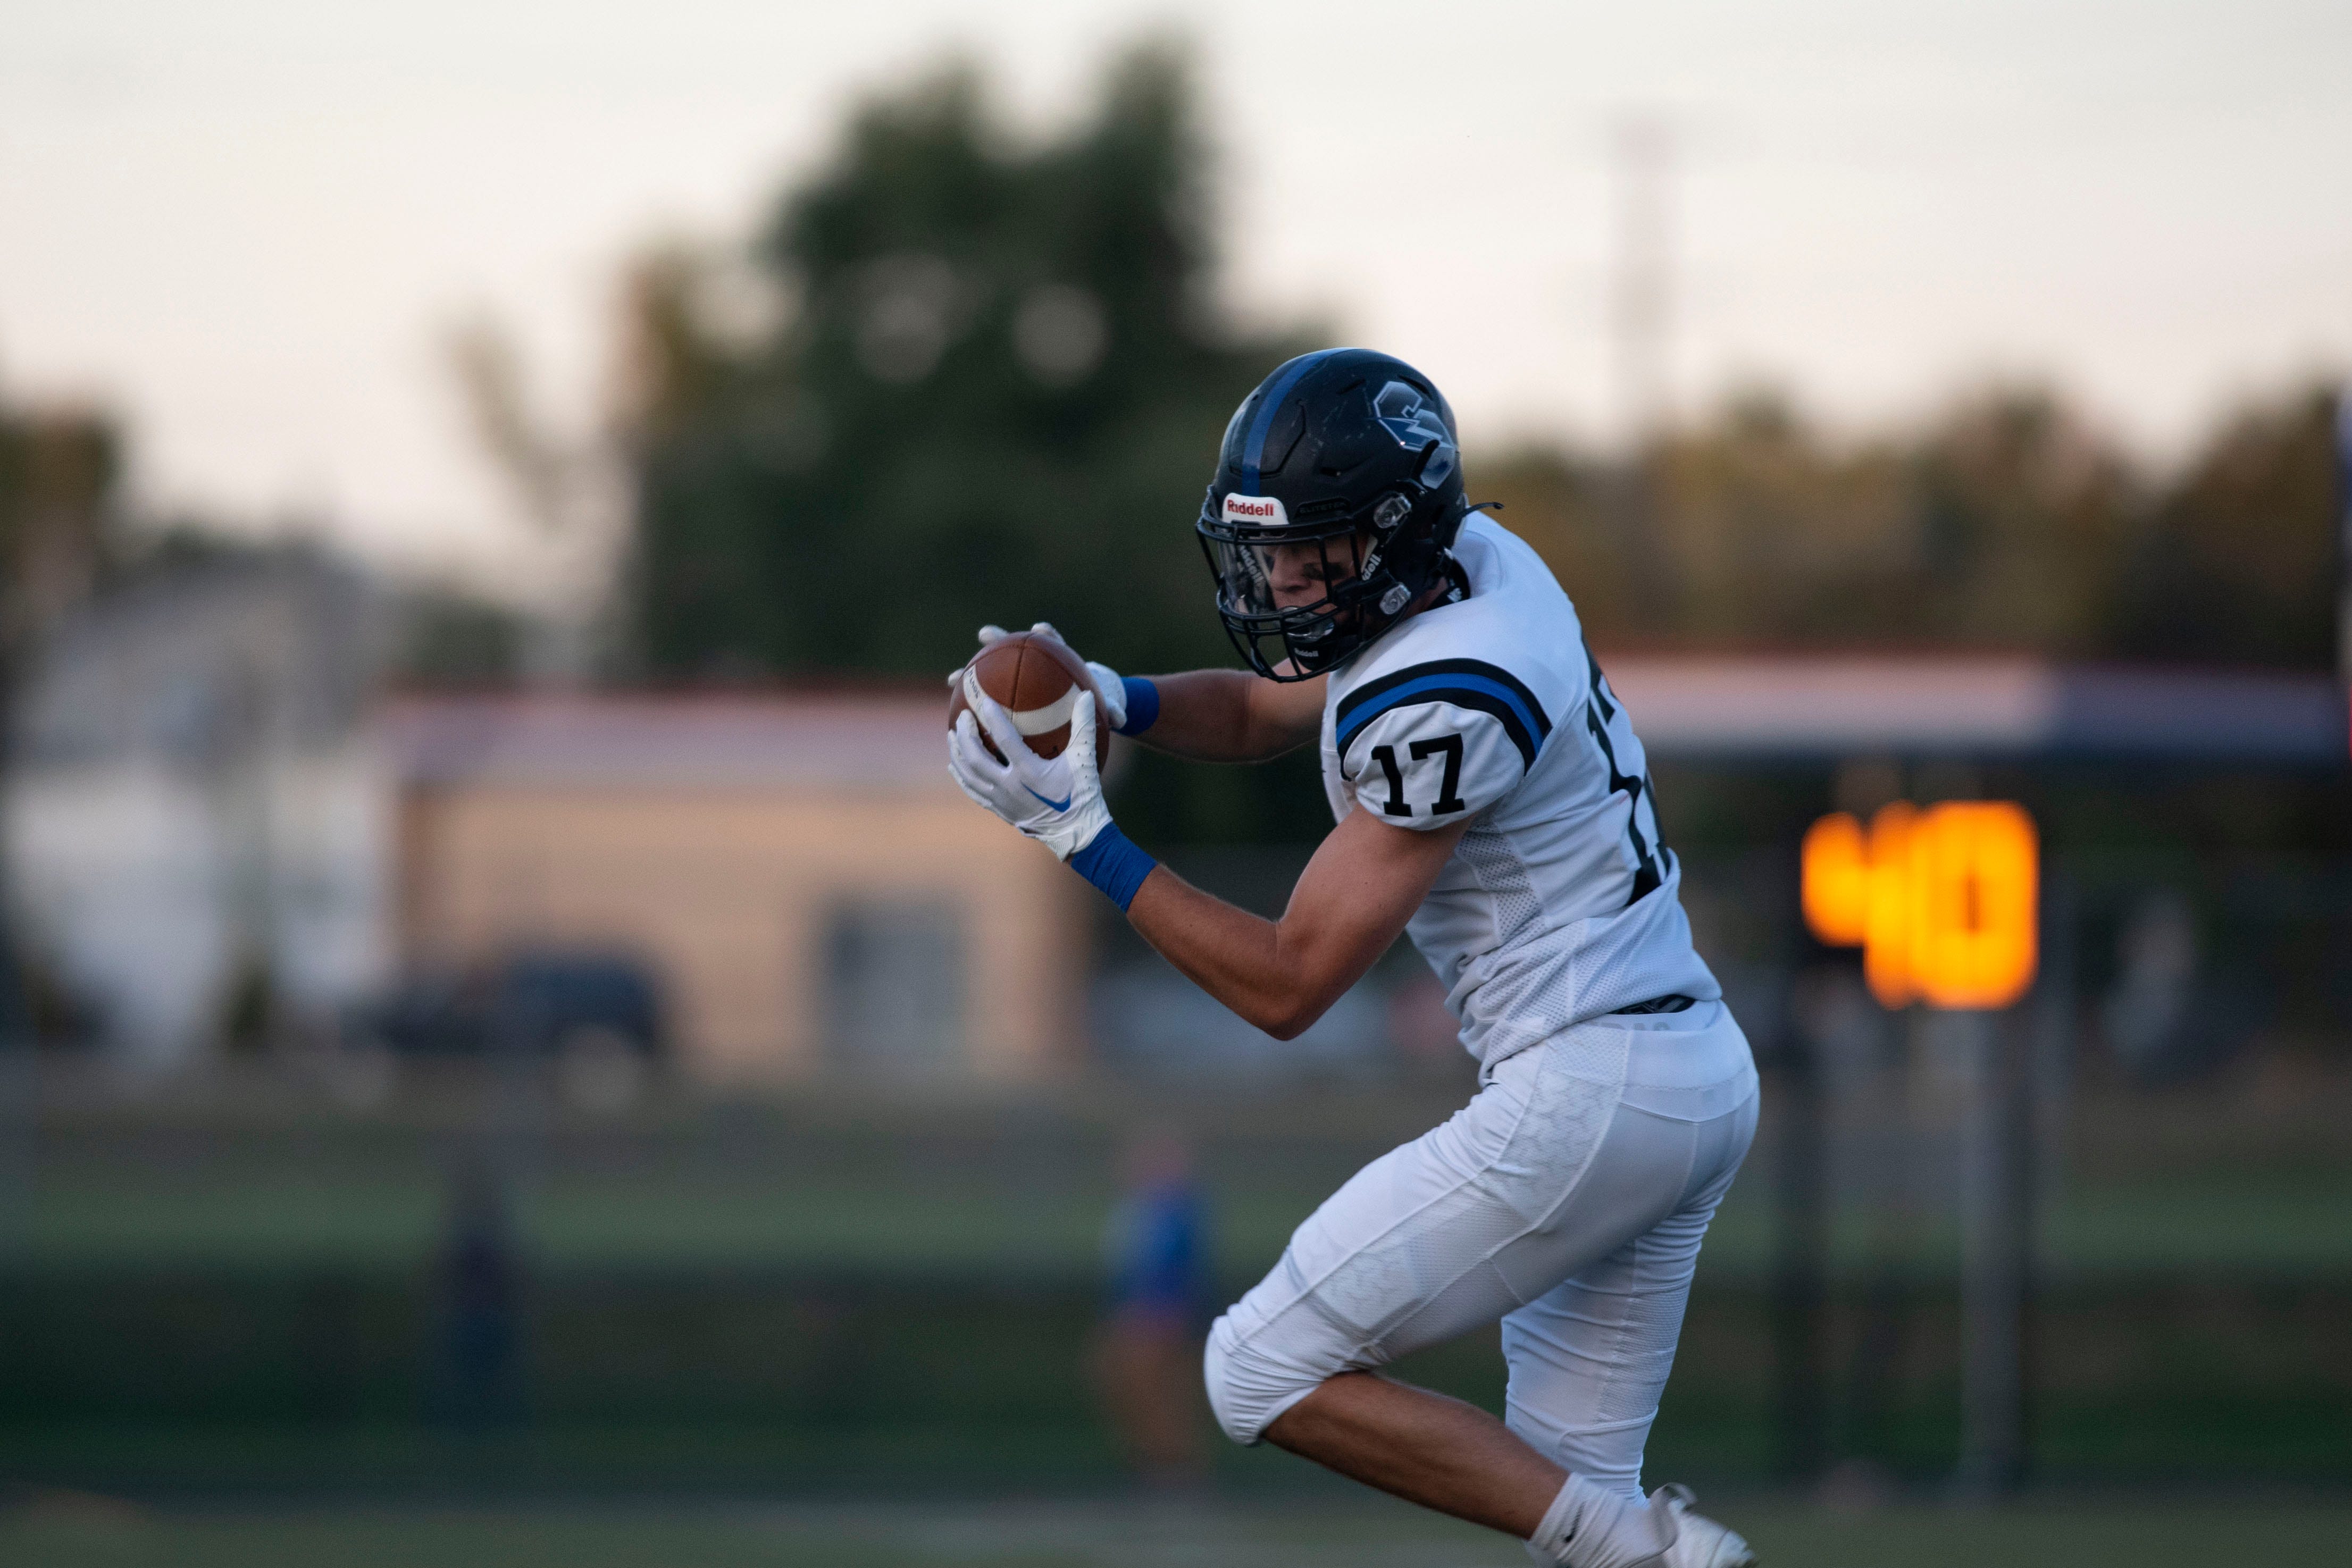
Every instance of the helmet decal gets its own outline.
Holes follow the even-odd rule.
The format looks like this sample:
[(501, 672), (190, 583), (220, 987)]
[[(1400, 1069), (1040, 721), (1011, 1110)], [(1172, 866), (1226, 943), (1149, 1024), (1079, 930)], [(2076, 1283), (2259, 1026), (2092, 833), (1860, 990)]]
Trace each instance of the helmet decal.
[(1229, 492), (1223, 501), (1222, 515), (1225, 522), (1262, 528), (1281, 528), (1287, 526), (1288, 518), (1283, 503), (1278, 497), (1250, 496)]
[(1374, 400), (1375, 418), (1402, 446), (1418, 452), (1436, 444), (1418, 476), (1424, 487), (1433, 489), (1443, 484), (1456, 465), (1457, 450), (1454, 439), (1433, 403), (1418, 389), (1402, 381), (1390, 381)]

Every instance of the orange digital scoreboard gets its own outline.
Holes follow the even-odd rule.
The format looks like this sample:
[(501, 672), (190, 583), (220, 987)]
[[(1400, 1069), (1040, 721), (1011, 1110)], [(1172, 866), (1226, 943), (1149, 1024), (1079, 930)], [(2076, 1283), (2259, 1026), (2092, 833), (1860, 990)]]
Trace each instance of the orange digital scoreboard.
[(1866, 982), (1881, 1004), (1893, 1009), (1918, 1003), (1944, 1009), (1998, 1009), (2013, 1004), (2030, 989), (2037, 963), (2038, 839), (2032, 819), (2018, 804), (1997, 801), (1951, 801), (1920, 809), (1900, 801), (1883, 807), (1866, 826), (1843, 811), (1822, 818), (1810, 828), (1802, 847), (1802, 908), (1808, 927), (1824, 945), (1862, 947)]

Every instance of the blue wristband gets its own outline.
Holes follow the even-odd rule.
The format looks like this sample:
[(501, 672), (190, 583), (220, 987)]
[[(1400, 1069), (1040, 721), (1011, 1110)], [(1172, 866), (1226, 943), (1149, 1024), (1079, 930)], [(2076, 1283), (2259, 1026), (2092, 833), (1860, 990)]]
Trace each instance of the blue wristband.
[(1150, 727), (1160, 715), (1160, 696), (1155, 683), (1145, 677), (1121, 676), (1126, 704), (1124, 722), (1118, 727), (1118, 733), (1131, 736), (1139, 734)]
[(1146, 877), (1158, 862), (1152, 856), (1135, 846), (1114, 823), (1107, 825), (1087, 846), (1072, 856), (1067, 863), (1126, 912)]

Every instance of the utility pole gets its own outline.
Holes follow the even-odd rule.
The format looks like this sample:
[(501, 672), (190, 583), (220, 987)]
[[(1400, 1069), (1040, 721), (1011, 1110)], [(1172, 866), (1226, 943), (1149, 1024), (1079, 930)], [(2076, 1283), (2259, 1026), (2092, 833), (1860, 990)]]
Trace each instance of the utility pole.
[(2348, 381), (2338, 390), (2335, 412), (2338, 523), (2338, 564), (2339, 584), (2338, 634), (2339, 677), (2347, 697), (2347, 718), (2352, 720), (2352, 381)]
[[(94, 586), (114, 514), (121, 459), (119, 435), (109, 420), (83, 410), (16, 410), (0, 403), (0, 814), (5, 812), (16, 787), (24, 689), (47, 636)], [(20, 1265), (31, 1234), (33, 1178), (38, 1153), (38, 1042), (17, 919), (13, 841), (0, 830), (0, 1270)]]
[(1675, 136), (1670, 122), (1656, 115), (1632, 115), (1616, 127), (1613, 150), (1616, 172), (1618, 249), (1610, 312), (1613, 340), (1615, 396), (1621, 437), (1636, 451), (1658, 436), (1669, 421), (1673, 239), (1669, 192), (1674, 171)]
[(1769, 1102), (1780, 1124), (1772, 1186), (1776, 1220), (1770, 1313), (1774, 1348), (1775, 1467), (1783, 1481), (1804, 1488), (1815, 1484), (1829, 1467), (1829, 1327), (1830, 1208), (1827, 1164), (1829, 1131), (1816, 1020), (1801, 1016), (1791, 984), (1773, 1061)]
[(1994, 1497), (2012, 1491), (2022, 1477), (2026, 1462), (2026, 1341), (2032, 1208), (2030, 1092), (2021, 1058), (2018, 1019), (1987, 1011), (1963, 1009), (1934, 1016), (1965, 1076), (1966, 1094), (1960, 1126), (1960, 1224), (1962, 1246), (1962, 1432), (1957, 1485), (1963, 1496)]
[(1617, 546), (1643, 616), (1661, 626), (1672, 623), (1675, 585), (1660, 529), (1659, 476), (1653, 471), (1671, 421), (1672, 230), (1669, 195), (1675, 141), (1672, 126), (1659, 115), (1629, 115), (1617, 124), (1613, 150), (1617, 191), (1617, 257), (1609, 311), (1612, 340), (1614, 390), (1623, 464), (1610, 512)]

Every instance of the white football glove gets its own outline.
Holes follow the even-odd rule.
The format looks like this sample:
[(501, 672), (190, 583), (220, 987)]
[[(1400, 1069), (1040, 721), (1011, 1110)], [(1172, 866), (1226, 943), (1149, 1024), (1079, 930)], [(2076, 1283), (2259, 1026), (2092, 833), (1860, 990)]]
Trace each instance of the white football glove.
[[(1112, 730), (1123, 733), (1127, 716), (1126, 692), (1122, 677), (1108, 666), (1095, 661), (1084, 661), (1101, 695), (1101, 713)], [(979, 629), (978, 641), (983, 648), (1011, 634), (1003, 628), (990, 623)], [(1048, 636), (1066, 646), (1069, 642), (1049, 622), (1040, 621), (1029, 629), (1031, 632)], [(961, 671), (950, 675), (950, 686), (955, 685)]]
[[(970, 711), (961, 715), (949, 737), (949, 770), (966, 795), (1028, 836), (1045, 842), (1064, 862), (1087, 847), (1112, 821), (1103, 797), (1095, 751), (1096, 701), (1093, 694), (1081, 692), (1070, 718), (1071, 738), (1058, 757), (1042, 758), (1028, 747), (1006, 711), (982, 690), (975, 674), (965, 672), (962, 691)], [(981, 741), (982, 727), (1007, 761), (1000, 762)]]

